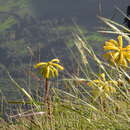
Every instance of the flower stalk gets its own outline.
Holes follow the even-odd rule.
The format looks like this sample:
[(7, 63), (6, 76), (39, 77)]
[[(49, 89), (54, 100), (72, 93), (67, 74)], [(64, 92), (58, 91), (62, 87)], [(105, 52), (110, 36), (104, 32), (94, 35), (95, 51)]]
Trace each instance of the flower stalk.
[(47, 99), (48, 101), (49, 89), (49, 81), (46, 77), (45, 82), (45, 86), (44, 84), (45, 88), (45, 93), (44, 96), (45, 94), (44, 101), (45, 103)]
[(38, 71), (42, 76), (45, 80), (44, 83), (45, 81), (44, 85), (45, 89), (44, 96), (44, 101), (46, 105), (47, 103), (48, 115), (48, 119), (52, 120), (51, 119), (51, 112), (52, 114), (51, 109), (51, 98), (49, 92), (49, 79), (52, 78), (58, 77), (58, 70), (62, 70), (60, 71), (64, 70), (64, 67), (63, 67), (57, 63), (60, 63), (60, 60), (58, 59), (52, 59), (52, 60), (48, 62), (44, 62), (36, 63), (38, 64), (34, 65), (34, 68), (38, 69), (40, 71)]

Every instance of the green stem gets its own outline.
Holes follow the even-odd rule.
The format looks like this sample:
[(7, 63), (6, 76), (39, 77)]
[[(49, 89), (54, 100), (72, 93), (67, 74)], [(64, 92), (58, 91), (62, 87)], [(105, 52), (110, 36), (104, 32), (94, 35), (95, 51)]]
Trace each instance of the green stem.
[(51, 101), (50, 103), (49, 89), (49, 82), (47, 78), (45, 80), (45, 96), (44, 100), (47, 105), (48, 117), (48, 118), (51, 122), (52, 119), (51, 118), (51, 103), (50, 105)]
[(45, 80), (45, 99), (44, 97), (45, 103), (48, 99), (49, 91), (48, 81), (47, 77)]

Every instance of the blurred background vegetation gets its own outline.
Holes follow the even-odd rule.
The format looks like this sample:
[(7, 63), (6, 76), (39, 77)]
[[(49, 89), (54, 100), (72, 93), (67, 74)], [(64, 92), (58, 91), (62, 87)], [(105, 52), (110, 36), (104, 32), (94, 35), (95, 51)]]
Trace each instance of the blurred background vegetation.
[[(22, 0), (0, 0), (0, 68), (0, 90), (4, 93), (7, 98), (12, 99), (17, 98), (17, 96), (13, 97), (14, 90), (11, 84), (5, 71), (6, 69), (17, 79), (22, 81), (26, 77), (27, 80), (24, 86), (26, 88), (28, 85), (27, 73), (31, 70), (32, 65), (38, 61), (43, 61), (48, 60), (54, 57), (58, 57), (62, 59), (62, 61), (66, 67), (66, 69), (70, 61), (68, 48), (74, 49), (73, 35), (79, 29), (89, 42), (96, 48), (97, 52), (100, 48), (99, 44), (104, 42), (104, 37), (94, 32), (87, 31), (87, 27), (86, 24), (82, 24), (84, 20), (81, 18), (83, 14), (82, 13), (86, 7), (83, 2), (79, 8), (79, 2), (76, 2), (74, 8), (69, 7), (70, 10), (66, 11), (66, 15), (64, 15), (64, 9), (62, 9), (63, 3), (57, 0), (57, 5), (54, 3), (47, 0), (43, 2), (44, 1)], [(79, 17), (81, 23), (80, 23), (77, 28), (74, 20)], [(48, 10), (50, 9), (55, 11), (55, 15), (51, 14), (49, 15)], [(73, 1), (70, 3), (64, 1), (66, 6), (68, 5), (72, 5)], [(55, 10), (61, 10), (62, 10), (61, 15)], [(45, 8), (44, 4), (49, 6)], [(77, 11), (81, 11), (77, 14), (76, 16)], [(71, 70), (70, 65), (68, 68)], [(42, 17), (42, 11), (44, 11)], [(68, 11), (73, 13), (68, 13)], [(50, 3), (50, 5), (47, 4)], [(84, 5), (84, 7), (81, 6)], [(39, 6), (39, 11), (38, 9)]]

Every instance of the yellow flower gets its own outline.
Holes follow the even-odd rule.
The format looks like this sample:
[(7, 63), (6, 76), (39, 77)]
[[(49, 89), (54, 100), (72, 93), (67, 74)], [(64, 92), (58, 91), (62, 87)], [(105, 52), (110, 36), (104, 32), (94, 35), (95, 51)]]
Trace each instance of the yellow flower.
[(51, 61), (47, 62), (39, 62), (38, 64), (34, 65), (34, 68), (39, 69), (39, 73), (42, 74), (43, 77), (47, 79), (51, 78), (52, 77), (58, 77), (58, 70), (65, 70), (63, 69), (65, 68), (58, 64), (60, 61), (59, 59), (52, 59)]
[(93, 91), (92, 92), (94, 96), (100, 96), (102, 94), (111, 94), (116, 92), (116, 89), (112, 86), (117, 85), (118, 85), (118, 82), (113, 80), (114, 81), (111, 80), (107, 81), (105, 77), (105, 74), (103, 73), (99, 75), (98, 79), (94, 80), (91, 81), (87, 83), (87, 85), (92, 87)]
[(106, 52), (108, 53), (104, 54), (104, 57), (112, 63), (112, 64), (115, 63), (118, 65), (126, 66), (127, 68), (128, 64), (129, 62), (130, 64), (130, 45), (127, 45), (124, 49), (123, 47), (123, 43), (122, 36), (118, 36), (118, 42), (112, 39), (106, 42), (105, 41), (104, 50), (110, 50), (110, 52)]

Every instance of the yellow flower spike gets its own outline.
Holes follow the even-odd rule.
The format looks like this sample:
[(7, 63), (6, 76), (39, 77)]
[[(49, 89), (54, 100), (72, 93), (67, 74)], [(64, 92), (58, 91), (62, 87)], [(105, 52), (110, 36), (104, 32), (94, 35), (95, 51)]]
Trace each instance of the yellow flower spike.
[(126, 60), (127, 59), (123, 59), (122, 64), (123, 65), (126, 67), (128, 66), (128, 64)]
[(118, 42), (112, 39), (110, 39), (109, 42), (110, 42), (116, 46), (118, 46)]
[(117, 66), (122, 66), (127, 67), (128, 65), (128, 61), (130, 64), (130, 45), (129, 45), (124, 48), (123, 47), (123, 43), (122, 36), (119, 35), (118, 38), (118, 42), (112, 39), (107, 42), (105, 42), (105, 44), (103, 48), (105, 49), (103, 50), (109, 50), (109, 52), (107, 52), (107, 53), (103, 55), (105, 59), (106, 59), (112, 63), (113, 65), (113, 63), (119, 65)]
[(112, 58), (113, 60), (114, 58), (114, 60), (118, 58), (119, 54), (119, 52), (115, 52), (115, 54), (114, 52), (112, 56), (111, 54)]
[(104, 46), (104, 50), (117, 50), (118, 51), (119, 50), (118, 47), (112, 46)]
[(122, 51), (120, 54), (119, 62), (120, 60), (119, 64), (120, 62), (121, 64), (124, 59), (124, 56)]
[(110, 87), (110, 91), (111, 93), (115, 93), (116, 91), (117, 90), (113, 87)]
[(128, 45), (127, 47), (126, 45), (126, 50), (129, 51), (130, 51), (130, 45)]
[(94, 80), (87, 83), (88, 86), (93, 86), (100, 83), (100, 81), (98, 80)]
[(35, 65), (34, 64), (34, 68), (39, 69), (39, 73), (42, 74), (43, 77), (47, 79), (51, 78), (51, 77), (55, 78), (53, 77), (58, 77), (58, 70), (64, 70), (64, 67), (60, 66), (62, 65), (56, 64), (60, 62), (60, 60), (58, 59), (52, 59), (51, 61), (47, 62), (41, 62)]
[(116, 52), (108, 52), (104, 54), (103, 57), (108, 60), (110, 59), (114, 60), (118, 58), (119, 56), (119, 52), (114, 53)]
[(103, 73), (101, 74), (99, 74), (99, 78), (100, 80), (105, 81), (106, 79), (105, 78), (105, 74)]
[(49, 79), (50, 75), (50, 68), (51, 67), (47, 66), (46, 75), (45, 73), (45, 78)]
[(52, 63), (52, 65), (61, 70), (65, 70), (63, 69), (65, 68), (60, 65), (55, 63)]
[(36, 69), (42, 66), (48, 64), (44, 62), (41, 62), (39, 63), (35, 65), (34, 64), (34, 68), (36, 68)]
[(106, 94), (110, 95), (111, 95), (111, 94), (116, 92), (116, 88), (115, 90), (114, 86), (118, 85), (118, 82), (113, 80), (109, 80), (107, 81), (105, 77), (105, 74), (103, 73), (99, 75), (98, 79), (94, 80), (91, 81), (87, 83), (87, 85), (92, 87), (92, 92), (94, 96), (100, 96), (98, 95), (94, 95), (96, 94), (100, 94), (98, 93), (102, 92), (104, 96)]
[(111, 93), (111, 86), (104, 86), (103, 91), (104, 89), (104, 93), (108, 93), (106, 94)]
[(126, 55), (126, 58), (129, 63), (130, 63), (130, 55)]
[(54, 62), (59, 63), (61, 61), (58, 59), (52, 59), (51, 62)]
[(116, 81), (111, 80), (107, 82), (109, 83), (109, 84), (117, 86), (118, 84), (118, 82)]
[(113, 46), (114, 44), (113, 43), (108, 41), (109, 42), (105, 42), (105, 46)]
[(122, 48), (123, 47), (123, 43), (122, 36), (120, 34), (118, 37), (119, 45), (119, 47)]
[(54, 78), (55, 76), (58, 77), (58, 71), (55, 67), (51, 65), (50, 68), (53, 70)]

